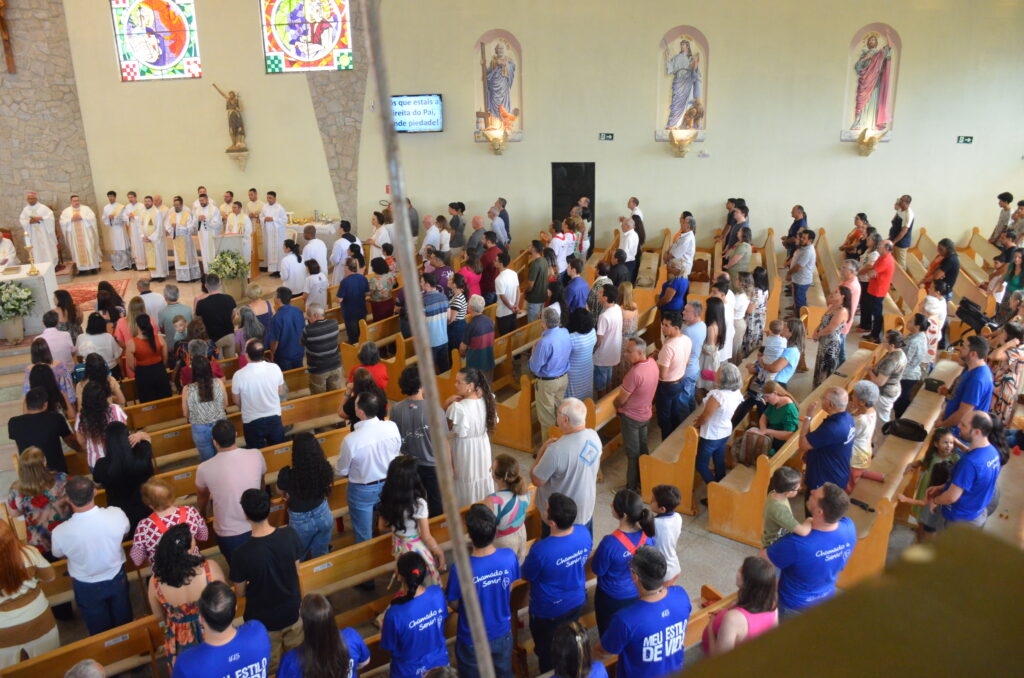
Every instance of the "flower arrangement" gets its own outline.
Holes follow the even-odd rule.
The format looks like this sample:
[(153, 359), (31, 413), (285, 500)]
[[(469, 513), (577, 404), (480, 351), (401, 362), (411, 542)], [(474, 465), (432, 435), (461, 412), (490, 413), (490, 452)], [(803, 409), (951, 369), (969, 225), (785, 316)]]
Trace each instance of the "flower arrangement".
[(24, 317), (29, 315), (35, 303), (32, 291), (24, 285), (17, 282), (0, 282), (0, 321), (10, 320), (19, 317)]
[(248, 274), (249, 265), (239, 253), (229, 250), (224, 250), (217, 255), (209, 265), (209, 272), (215, 274), (222, 279), (230, 279), (243, 278)]

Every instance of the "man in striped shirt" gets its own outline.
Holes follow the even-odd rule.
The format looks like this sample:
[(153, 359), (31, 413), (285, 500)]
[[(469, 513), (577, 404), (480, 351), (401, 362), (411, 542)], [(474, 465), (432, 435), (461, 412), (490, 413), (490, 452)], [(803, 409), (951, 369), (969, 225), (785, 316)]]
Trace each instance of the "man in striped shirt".
[(423, 298), (424, 312), (429, 335), (437, 374), (445, 373), (451, 366), (448, 348), (447, 321), (449, 306), (447, 298), (443, 292), (439, 290), (436, 276), (432, 273), (423, 273), (421, 279), (421, 288), (423, 292)]
[(301, 343), (305, 348), (307, 368), (309, 373), (310, 394), (316, 394), (341, 389), (343, 384), (339, 344), (339, 325), (336, 320), (324, 318), (324, 306), (314, 303), (308, 305), (306, 309), (307, 324), (302, 332)]

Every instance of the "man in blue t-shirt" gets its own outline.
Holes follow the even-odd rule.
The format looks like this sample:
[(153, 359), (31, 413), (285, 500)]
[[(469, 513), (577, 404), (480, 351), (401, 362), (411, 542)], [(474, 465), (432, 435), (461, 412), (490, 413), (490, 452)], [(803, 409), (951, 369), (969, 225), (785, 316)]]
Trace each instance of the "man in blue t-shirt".
[(807, 416), (802, 417), (800, 433), (799, 450), (805, 454), (806, 466), (805, 482), (809, 491), (816, 489), (827, 482), (831, 482), (841, 487), (846, 487), (849, 482), (850, 466), (855, 430), (853, 418), (847, 411), (848, 395), (844, 389), (835, 387), (825, 390), (820, 405), (826, 416), (814, 431), (810, 432), (810, 423), (820, 404), (812, 402), (807, 411)]
[(359, 340), (359, 321), (367, 317), (366, 298), (370, 290), (367, 278), (358, 272), (359, 261), (350, 257), (345, 261), (345, 274), (338, 287), (336, 297), (341, 300), (341, 309), (349, 344), (357, 344)]
[(575, 524), (578, 506), (570, 497), (560, 493), (553, 493), (548, 500), (546, 523), (551, 531), (549, 536), (538, 541), (533, 545), (523, 564), (522, 577), (531, 583), (530, 596), (530, 629), (534, 642), (540, 673), (545, 673), (554, 668), (550, 656), (551, 643), (556, 629), (564, 622), (577, 620), (586, 600), (586, 563), (592, 548), (592, 537), (585, 526)]
[[(472, 543), (470, 558), (472, 571), (488, 637), (496, 678), (512, 678), (512, 649), (510, 592), (513, 582), (521, 577), (517, 556), (512, 549), (494, 547), (493, 542), (497, 529), (497, 521), (493, 512), (484, 504), (474, 504), (468, 510), (465, 518), (467, 532)], [(461, 595), (457, 565), (452, 565), (445, 595), (453, 608), (459, 611), (459, 615), (455, 648), (459, 678), (480, 678), (477, 661), (467, 616), (460, 608)]]
[(173, 678), (220, 678), (224, 676), (246, 676), (250, 678), (267, 678), (271, 647), (267, 629), (257, 620), (248, 621), (236, 629), (231, 625), (236, 609), (236, 595), (226, 583), (214, 581), (205, 587), (198, 601), (199, 616), (204, 635), (203, 642), (179, 655), (174, 665)]
[(993, 427), (992, 419), (986, 412), (974, 412), (969, 424), (961, 427), (961, 432), (966, 431), (966, 436), (970, 442), (970, 448), (953, 467), (950, 480), (945, 485), (929, 488), (926, 495), (931, 507), (941, 506), (943, 520), (938, 529), (944, 529), (954, 522), (966, 522), (981, 528), (989, 517), (987, 509), (995, 492), (1001, 465), (999, 452), (989, 441), (988, 437)]
[[(992, 373), (986, 361), (989, 351), (988, 339), (973, 334), (960, 346), (960, 356), (966, 366), (965, 372), (961, 375), (956, 390), (946, 403), (942, 420), (936, 423), (936, 427), (952, 428), (959, 435), (957, 429), (961, 422), (966, 422), (973, 411), (988, 412), (991, 408), (993, 389)], [(939, 386), (938, 393), (945, 396), (949, 395), (948, 386)]]
[(783, 537), (767, 548), (760, 551), (759, 555), (774, 564), (781, 572), (778, 591), (780, 617), (791, 616), (834, 595), (836, 580), (848, 561), (857, 541), (857, 532), (852, 520), (844, 515), (849, 507), (849, 498), (843, 489), (832, 483), (826, 483), (811, 492), (808, 509), (812, 521), (810, 534), (804, 537), (791, 533)]
[(666, 558), (656, 547), (644, 545), (637, 549), (630, 564), (633, 579), (639, 594), (639, 600), (615, 614), (594, 652), (599, 659), (610, 655), (619, 655), (618, 675), (633, 678), (656, 678), (675, 674), (683, 667), (686, 629), (691, 610), (691, 603), (687, 593), (681, 586), (665, 587), (664, 581), (667, 570)]
[(276, 307), (274, 315), (271, 320), (265, 339), (269, 346), (272, 356), (272, 360), (283, 371), (302, 367), (305, 354), (301, 339), (306, 322), (305, 316), (299, 308), (291, 305), (292, 291), (287, 287), (277, 287), (275, 299)]

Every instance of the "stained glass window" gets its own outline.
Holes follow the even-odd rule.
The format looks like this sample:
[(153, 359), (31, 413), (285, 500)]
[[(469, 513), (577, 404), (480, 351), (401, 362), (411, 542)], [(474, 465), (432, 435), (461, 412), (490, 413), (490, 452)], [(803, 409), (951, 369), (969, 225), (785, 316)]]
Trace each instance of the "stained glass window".
[(195, 15), (194, 0), (110, 0), (116, 44), (122, 81), (185, 78), (199, 78), (202, 74)]
[(263, 39), (266, 73), (319, 70), (344, 70), (353, 68), (349, 6), (348, 0), (262, 0)]

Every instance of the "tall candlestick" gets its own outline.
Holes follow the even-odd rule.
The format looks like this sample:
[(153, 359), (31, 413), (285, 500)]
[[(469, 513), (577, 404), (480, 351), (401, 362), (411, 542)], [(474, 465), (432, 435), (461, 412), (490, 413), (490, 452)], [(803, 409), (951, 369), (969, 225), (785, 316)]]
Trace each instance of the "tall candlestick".
[(32, 246), (27, 244), (25, 247), (27, 253), (30, 261), (30, 267), (27, 273), (30, 276), (35, 276), (39, 275), (39, 272), (35, 265), (34, 260), (32, 253)]

